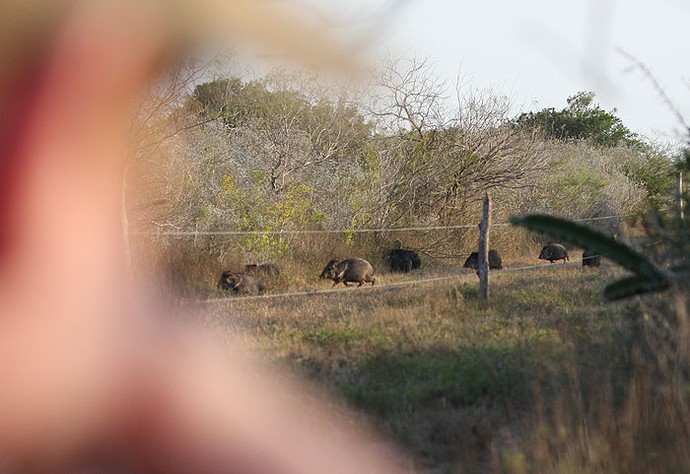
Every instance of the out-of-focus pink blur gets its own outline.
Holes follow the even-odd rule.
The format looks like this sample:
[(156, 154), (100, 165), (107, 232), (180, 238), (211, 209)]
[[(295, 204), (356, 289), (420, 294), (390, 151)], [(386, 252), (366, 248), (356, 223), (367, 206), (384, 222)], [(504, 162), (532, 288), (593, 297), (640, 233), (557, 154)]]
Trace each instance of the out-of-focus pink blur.
[(6, 65), (0, 75), (0, 325), (0, 472), (62, 472), (83, 469), (168, 472), (403, 472), (402, 463), (370, 431), (349, 426), (350, 415), (318, 400), (291, 382), (279, 382), (243, 361), (231, 360), (216, 349), (198, 329), (167, 324), (154, 310), (140, 311), (127, 275), (121, 224), (122, 173), (129, 148), (133, 104), (142, 89), (184, 42), (200, 38), (193, 33), (205, 25), (220, 32), (224, 23), (203, 23), (229, 14), (226, 26), (232, 26), (237, 36), (288, 49), (291, 37), (293, 52), (317, 61), (326, 56), (325, 41), (307, 41), (295, 19), (287, 18), (276, 26), (281, 13), (270, 9), (273, 2), (237, 0), (197, 2), (57, 1), (49, 3), (11, 0), (0, 7), (0, 60)]

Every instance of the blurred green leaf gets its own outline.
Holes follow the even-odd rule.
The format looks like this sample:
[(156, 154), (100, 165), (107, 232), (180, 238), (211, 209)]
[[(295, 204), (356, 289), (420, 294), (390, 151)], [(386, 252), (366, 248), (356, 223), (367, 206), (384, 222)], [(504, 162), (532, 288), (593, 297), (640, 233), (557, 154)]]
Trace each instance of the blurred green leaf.
[(669, 288), (669, 284), (668, 279), (655, 280), (648, 277), (635, 275), (636, 276), (627, 277), (617, 281), (607, 286), (604, 291), (604, 296), (610, 300), (616, 300), (630, 297), (641, 294), (665, 290)]
[(617, 263), (627, 269), (639, 275), (646, 275), (651, 277), (664, 278), (663, 272), (644, 256), (627, 246), (602, 233), (583, 225), (569, 220), (548, 215), (535, 214), (520, 216), (513, 216), (509, 219), (512, 224), (520, 226), (566, 240), (578, 246), (595, 250), (601, 255)]
[(611, 260), (634, 273), (635, 275), (618, 281), (608, 286), (605, 290), (605, 296), (609, 299), (614, 300), (654, 291), (660, 291), (668, 288), (670, 284), (668, 275), (643, 255), (624, 244), (619, 242), (608, 236), (581, 224), (565, 219), (548, 215), (538, 214), (530, 214), (522, 216), (511, 216), (510, 223), (559, 238), (581, 247), (595, 250), (601, 255)]

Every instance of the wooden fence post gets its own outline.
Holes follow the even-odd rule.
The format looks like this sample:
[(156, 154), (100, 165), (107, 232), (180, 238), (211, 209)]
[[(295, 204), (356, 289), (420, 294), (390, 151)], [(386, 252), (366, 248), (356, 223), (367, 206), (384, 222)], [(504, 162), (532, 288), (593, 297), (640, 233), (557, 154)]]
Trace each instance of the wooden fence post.
[(685, 220), (684, 219), (684, 213), (683, 190), (683, 179), (682, 172), (678, 171), (676, 175), (676, 191), (677, 207), (678, 215), (681, 221)]
[(489, 262), (488, 258), (491, 220), (491, 199), (488, 191), (485, 195), (483, 203), (483, 214), (480, 226), (480, 233), (478, 253), (479, 296), (481, 300), (488, 302), (489, 292)]

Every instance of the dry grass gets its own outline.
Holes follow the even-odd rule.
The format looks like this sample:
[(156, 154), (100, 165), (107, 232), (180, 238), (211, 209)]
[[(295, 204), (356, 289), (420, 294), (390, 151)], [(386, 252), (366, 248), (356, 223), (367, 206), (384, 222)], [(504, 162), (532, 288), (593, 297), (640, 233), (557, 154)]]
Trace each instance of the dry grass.
[[(614, 266), (605, 264), (599, 269), (582, 269), (576, 257), (571, 265), (546, 263), (536, 270), (492, 272), (492, 300), (488, 307), (478, 300), (477, 280), (473, 271), (427, 259), (421, 271), (405, 275), (387, 273), (372, 244), (372, 263), (379, 267), (377, 287), (331, 294), (269, 299), (236, 298), (209, 306), (206, 320), (221, 334), (240, 333), (245, 343), (328, 390), (366, 416), (405, 447), (423, 470), (438, 472), (677, 472), (690, 470), (690, 449), (685, 401), (688, 394), (687, 373), (678, 374), (677, 365), (668, 360), (676, 350), (658, 341), (665, 315), (673, 313), (676, 305), (664, 295), (625, 303), (607, 303), (602, 296), (603, 287), (622, 273)], [(317, 253), (314, 241), (303, 239), (299, 258), (279, 261), (285, 272), (271, 282), (270, 294), (330, 288), (330, 283), (318, 279), (325, 256)], [(203, 294), (217, 296), (212, 268), (219, 260), (195, 261), (190, 249), (189, 261)], [(396, 287), (387, 284), (456, 274), (457, 278), (439, 283)], [(536, 264), (535, 258), (509, 255), (503, 261), (508, 268)], [(335, 239), (328, 253), (349, 250)]]

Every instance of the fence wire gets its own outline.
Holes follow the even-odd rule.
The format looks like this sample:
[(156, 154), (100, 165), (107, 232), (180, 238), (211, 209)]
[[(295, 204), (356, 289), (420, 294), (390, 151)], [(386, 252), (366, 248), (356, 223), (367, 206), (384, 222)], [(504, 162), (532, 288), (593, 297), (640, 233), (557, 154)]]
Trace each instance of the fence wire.
[[(254, 231), (229, 230), (211, 231), (167, 231), (133, 232), (129, 235), (148, 235), (161, 236), (184, 237), (223, 236), (252, 236), (275, 235), (287, 235), (350, 234), (378, 233), (403, 232), (418, 232), (477, 228), (477, 224), (461, 224), (463, 225), (443, 226), (413, 227), (385, 227), (379, 228), (345, 229), (307, 230), (276, 230)], [(612, 215), (598, 217), (578, 219), (572, 220), (575, 222), (588, 222), (617, 219), (623, 219), (631, 217), (633, 215)], [(492, 224), (491, 227), (506, 227), (513, 226), (509, 222)]]
[[(407, 232), (449, 230), (476, 228), (476, 223), (450, 226), (407, 227), (348, 229), (314, 230), (245, 231), (230, 230), (226, 231), (176, 231), (154, 232), (133, 232), (132, 235), (146, 235), (184, 237), (223, 236), (287, 235), (312, 235), (343, 234), (348, 233), (353, 234), (395, 232)], [(242, 303), (246, 302), (317, 296), (358, 291), (375, 291), (448, 281), (476, 278), (476, 274), (470, 273), (459, 274), (390, 283), (376, 286), (370, 285), (359, 287), (332, 288), (321, 290), (309, 290), (292, 292), (234, 297), (214, 298), (203, 300), (202, 304)], [(497, 272), (492, 272), (491, 275), (497, 276), (503, 273), (509, 273), (527, 271), (538, 269), (554, 268), (554, 266), (543, 264), (538, 264), (503, 269)], [(590, 218), (574, 219), (575, 222), (591, 222), (596, 221), (629, 218), (633, 215), (611, 215)], [(491, 227), (508, 227), (513, 225), (505, 221), (504, 223), (491, 224)], [(580, 259), (565, 263), (558, 266), (580, 264)], [(586, 257), (586, 258), (595, 258), (599, 256)]]
[[(476, 274), (472, 273), (465, 273), (460, 274), (397, 282), (378, 285), (370, 285), (359, 287), (332, 288), (323, 290), (312, 290), (293, 292), (270, 294), (207, 299), (202, 301), (203, 304), (240, 303), (255, 301), (319, 296), (337, 293), (345, 293), (359, 291), (375, 291), (447, 281), (469, 279), (473, 277), (477, 278)], [(571, 266), (580, 264), (579, 260), (568, 261), (561, 264), (540, 264), (506, 268), (499, 271), (491, 271), (491, 277), (499, 276), (503, 273), (509, 273), (527, 271), (538, 269), (556, 268), (566, 266)]]

